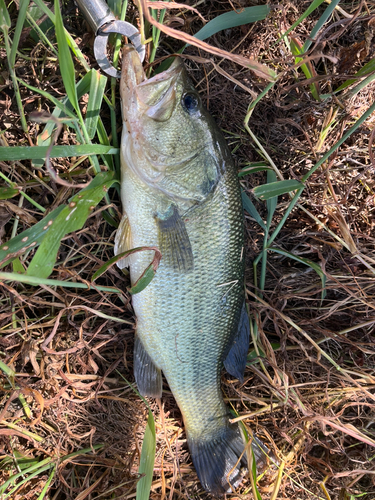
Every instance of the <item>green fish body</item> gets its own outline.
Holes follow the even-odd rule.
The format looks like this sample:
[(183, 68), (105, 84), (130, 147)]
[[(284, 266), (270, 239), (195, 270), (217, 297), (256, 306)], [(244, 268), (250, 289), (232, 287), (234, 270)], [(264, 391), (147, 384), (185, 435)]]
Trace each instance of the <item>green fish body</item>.
[[(244, 231), (240, 187), (234, 165), (222, 134), (204, 107), (180, 60), (176, 59), (170, 69), (150, 79), (146, 78), (137, 53), (129, 45), (124, 49), (121, 85), (123, 128), (121, 149), (122, 171), (121, 192), (124, 214), (116, 237), (115, 254), (128, 249), (145, 246), (158, 246), (163, 256), (154, 278), (144, 290), (133, 296), (132, 303), (137, 319), (134, 358), (135, 377), (141, 395), (161, 398), (163, 372), (183, 416), (190, 452), (201, 483), (210, 493), (221, 494), (239, 483), (241, 462), (244, 445), (238, 426), (229, 423), (229, 411), (223, 400), (220, 384), (220, 375), (223, 364), (232, 375), (242, 380), (249, 341), (249, 324), (244, 299)], [(153, 259), (153, 251), (142, 251), (120, 261), (120, 267), (130, 266), (131, 283), (135, 283)], [(262, 453), (257, 446), (253, 446), (256, 458), (261, 460)]]

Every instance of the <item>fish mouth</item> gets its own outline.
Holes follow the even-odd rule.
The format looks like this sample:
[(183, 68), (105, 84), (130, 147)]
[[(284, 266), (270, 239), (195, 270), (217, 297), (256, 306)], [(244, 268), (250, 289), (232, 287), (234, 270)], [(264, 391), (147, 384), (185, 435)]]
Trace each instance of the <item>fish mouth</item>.
[(174, 109), (176, 102), (176, 83), (183, 70), (183, 65), (181, 59), (176, 57), (170, 68), (159, 74), (155, 75), (149, 79), (147, 78), (138, 54), (132, 45), (126, 45), (123, 50), (122, 70), (120, 84), (120, 89), (122, 100), (122, 105), (123, 117), (131, 116), (133, 113), (144, 114), (157, 121), (165, 121), (169, 119)]

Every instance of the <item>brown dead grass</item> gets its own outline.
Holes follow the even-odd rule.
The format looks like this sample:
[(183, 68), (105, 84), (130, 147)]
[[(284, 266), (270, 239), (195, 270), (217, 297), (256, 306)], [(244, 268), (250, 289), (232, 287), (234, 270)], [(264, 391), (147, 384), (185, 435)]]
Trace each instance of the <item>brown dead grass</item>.
[[(374, 343), (375, 303), (374, 246), (374, 173), (370, 158), (370, 137), (375, 121), (374, 115), (310, 178), (299, 205), (292, 213), (275, 243), (283, 249), (321, 264), (327, 276), (327, 297), (320, 303), (321, 279), (310, 269), (277, 254), (270, 254), (265, 293), (262, 302), (254, 302), (252, 261), (262, 249), (263, 232), (251, 217), (245, 213), (247, 238), (247, 286), (265, 355), (247, 368), (243, 385), (223, 375), (223, 389), (230, 404), (285, 463), (278, 499), (371, 499), (375, 497), (374, 438), (375, 350)], [(0, 284), (0, 358), (17, 371), (16, 382), (23, 392), (32, 413), (26, 420), (17, 396), (19, 392), (2, 379), (0, 447), (2, 456), (13, 456), (17, 452), (31, 458), (62, 457), (77, 450), (102, 443), (104, 448), (61, 463), (48, 498), (57, 500), (83, 498), (134, 498), (140, 452), (147, 415), (146, 407), (120, 375), (132, 382), (133, 316), (127, 292), (120, 297), (91, 290), (79, 294), (70, 289)], [(320, 152), (326, 152), (375, 99), (375, 85), (370, 85), (351, 99), (339, 95), (337, 101), (315, 102), (300, 72), (293, 71), (293, 60), (283, 44), (274, 45), (278, 31), (287, 29), (311, 3), (306, 1), (281, 2), (266, 21), (221, 32), (209, 41), (216, 47), (260, 60), (284, 75), (255, 109), (249, 125), (285, 177), (299, 179), (318, 160)], [(190, 74), (219, 124), (225, 129), (239, 167), (262, 158), (242, 126), (251, 94), (247, 90), (259, 93), (266, 83), (232, 62), (210, 56), (190, 47), (186, 54), (212, 58), (219, 67), (243, 85), (237, 85), (210, 66), (189, 60)], [(206, 498), (194, 472), (186, 445), (181, 415), (167, 387), (161, 402), (150, 401), (156, 421), (157, 443), (152, 499)], [(373, 24), (367, 19), (350, 22), (338, 11), (310, 53), (332, 57), (314, 59), (322, 93), (328, 93), (374, 55)], [(98, 213), (89, 219), (84, 229), (64, 239), (54, 274), (57, 279), (89, 280), (95, 270), (112, 257), (114, 230)], [(64, 92), (57, 64), (40, 44), (34, 45), (25, 33), (22, 49), (31, 51), (31, 64), (17, 63), (17, 74), (33, 85), (40, 86), (59, 97)], [(66, 201), (73, 192), (69, 187), (57, 188), (52, 181), (43, 184), (29, 162), (1, 164), (3, 171), (19, 184), (34, 180), (27, 192), (49, 210)], [(6, 66), (1, 63), (0, 80), (2, 145), (28, 145), (23, 135)], [(19, 230), (27, 228), (38, 215), (26, 201), (19, 211), (9, 202), (0, 202), (0, 239), (5, 242), (10, 236), (15, 214), (20, 217)], [(84, 33), (70, 1), (65, 11), (68, 27), (93, 65), (90, 37)], [(206, 20), (231, 9), (258, 2), (225, 1), (198, 5)], [(202, 23), (194, 12), (188, 11), (181, 15), (170, 13), (170, 24), (193, 34)], [(48, 477), (44, 473), (18, 491), (13, 498), (36, 500)], [(113, 267), (97, 283), (126, 289), (129, 280)], [(372, 16), (373, 2), (349, 2), (341, 6), (348, 13)], [(276, 473), (272, 468), (258, 483), (263, 500), (271, 498)], [(49, 107), (43, 100), (23, 88), (22, 93), (26, 112)], [(318, 10), (294, 32), (303, 44), (322, 11)], [(254, 174), (241, 181), (245, 191), (265, 182), (264, 174)], [(43, 438), (41, 443), (12, 431), (5, 425), (10, 422)], [(319, 141), (322, 127), (337, 109), (336, 122), (324, 141)], [(347, 242), (351, 238), (357, 250), (368, 259), (364, 262), (343, 247), (337, 237)], [(164, 39), (159, 54), (161, 58), (180, 46), (177, 41)], [(96, 311), (130, 320), (127, 326), (95, 316)], [(289, 201), (286, 196), (281, 199), (273, 222), (275, 227)], [(74, 143), (74, 136), (67, 131), (59, 139), (62, 144)], [(316, 349), (316, 344), (340, 366), (340, 372)], [(71, 159), (58, 164), (60, 172), (68, 171)], [(34, 141), (39, 127), (30, 123), (30, 137)], [(265, 216), (265, 205), (254, 201), (260, 213)], [(4, 468), (0, 473), (3, 481), (10, 473)], [(108, 122), (107, 111), (103, 110), (103, 121)], [(112, 202), (120, 206), (114, 192)], [(81, 179), (86, 179), (84, 162)]]

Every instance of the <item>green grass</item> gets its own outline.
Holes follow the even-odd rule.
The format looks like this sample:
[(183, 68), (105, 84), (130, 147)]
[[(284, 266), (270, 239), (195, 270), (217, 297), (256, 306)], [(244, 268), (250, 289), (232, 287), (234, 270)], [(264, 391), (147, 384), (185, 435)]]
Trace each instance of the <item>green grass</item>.
[[(119, 288), (94, 284), (123, 254), (105, 262), (91, 273), (91, 281), (86, 283), (57, 278), (55, 271), (62, 240), (85, 227), (96, 207), (106, 206), (102, 216), (116, 226), (116, 215), (111, 205), (112, 193), (118, 188), (120, 164), (117, 115), (117, 80), (108, 79), (90, 66), (73, 38), (64, 27), (59, 0), (54, 1), (54, 14), (42, 0), (35, 0), (35, 4), (47, 15), (53, 25), (56, 39), (49, 32), (44, 33), (30, 13), (29, 0), (21, 1), (16, 23), (12, 23), (6, 2), (0, 0), (0, 25), (10, 78), (25, 139), (22, 144), (0, 147), (0, 161), (17, 162), (32, 160), (33, 169), (41, 174), (40, 185), (55, 181), (58, 189), (68, 189), (73, 193), (51, 211), (33, 199), (32, 188), (35, 184), (19, 185), (8, 172), (0, 172), (4, 185), (0, 187), (0, 200), (18, 200), (20, 209), (24, 199), (30, 202), (41, 220), (23, 231), (19, 230), (19, 218), (13, 218), (12, 237), (0, 246), (0, 269), (12, 263), (14, 272), (0, 272), (0, 280), (6, 284), (17, 283), (22, 286), (75, 288), (83, 291), (92, 288), (100, 292), (122, 296)], [(313, 175), (328, 168), (329, 163), (342, 145), (363, 127), (375, 111), (375, 104), (371, 103), (359, 117), (349, 119), (349, 125), (324, 154), (318, 154), (332, 134), (340, 118), (337, 110), (322, 130), (316, 153), (317, 159), (298, 180), (287, 176), (252, 129), (251, 118), (255, 110), (266, 102), (281, 77), (276, 64), (266, 62), (261, 69), (272, 81), (268, 83), (262, 82), (259, 94), (249, 105), (243, 125), (263, 161), (251, 162), (240, 171), (240, 178), (246, 180), (245, 176), (264, 173), (266, 182), (243, 194), (244, 208), (259, 226), (263, 234), (259, 252), (254, 259), (254, 276), (255, 292), (248, 291), (258, 308), (251, 317), (251, 327), (254, 357), (252, 361), (270, 383), (276, 378), (280, 383), (273, 394), (277, 405), (306, 410), (306, 405), (294, 388), (282, 393), (289, 383), (286, 373), (276, 367), (270, 368), (274, 353), (281, 344), (267, 346), (258, 327), (267, 319), (263, 313), (269, 306), (266, 295), (270, 256), (277, 254), (290, 261), (311, 269), (319, 276), (321, 286), (320, 301), (325, 299), (327, 280), (333, 280), (321, 263), (286, 250), (278, 244), (279, 237), (294, 210), (298, 208), (311, 219), (311, 224), (317, 224), (371, 273), (375, 275), (374, 258), (357, 246), (343, 221), (340, 233), (329, 227), (307, 208), (304, 197)], [(326, 5), (320, 0), (311, 3), (305, 11), (274, 43), (275, 47), (282, 47), (292, 62), (289, 72), (302, 83), (299, 66), (307, 79), (316, 77), (315, 60), (308, 60), (312, 44), (326, 26), (339, 3), (335, 0)], [(22, 31), (28, 20), (37, 31), (44, 43), (58, 59), (65, 92), (63, 97), (30, 85), (17, 75), (17, 57), (26, 56), (19, 47)], [(27, 482), (38, 476), (47, 478), (38, 499), (47, 498), (49, 488), (55, 481), (58, 465), (92, 450), (88, 448), (69, 455), (44, 458), (23, 457), (15, 450), (13, 460), (4, 459), (2, 466), (11, 470), (9, 478), (0, 488), (3, 498), (10, 498)], [(337, 360), (325, 345), (328, 337), (319, 342), (287, 312), (275, 311), (276, 315), (314, 350), (316, 356), (326, 361), (331, 370), (340, 375), (344, 384), (357, 388), (363, 379), (368, 384), (373, 382), (372, 376)], [(375, 67), (373, 58), (329, 93), (322, 94), (317, 83), (310, 84), (307, 91), (315, 103), (333, 98), (350, 99), (373, 84)], [(196, 40), (202, 40), (234, 27), (263, 20), (270, 14), (270, 7), (263, 5), (218, 15), (196, 33)], [(138, 471), (142, 476), (137, 485), (137, 500), (148, 498), (153, 479), (156, 433), (153, 415), (149, 412)], [(4, 427), (37, 442), (42, 439), (38, 433), (21, 426), (32, 418), (32, 412), (13, 369), (1, 360), (0, 367), (10, 389), (15, 390), (25, 416), (16, 424), (5, 422)], [(21, 91), (23, 87), (49, 102), (52, 109), (51, 115), (35, 114), (34, 119), (42, 125), (34, 145), (29, 147), (31, 139)], [(150, 43), (149, 63), (155, 62), (162, 39), (168, 8), (151, 9), (151, 19), (143, 25), (143, 38)], [(373, 445), (373, 440), (366, 433), (340, 422), (335, 424), (340, 431), (359, 442)], [(291, 37), (318, 9), (321, 15), (313, 24), (304, 44)], [(150, 282), (156, 271), (158, 254), (155, 258), (131, 292), (137, 293)], [(288, 474), (286, 462), (282, 462), (271, 498), (276, 500), (283, 479), (296, 480)], [(54, 145), (58, 132), (64, 129), (75, 138), (76, 144)], [(55, 159), (76, 158), (68, 172), (58, 173)], [(111, 6), (122, 20), (127, 16), (128, 3), (115, 0)], [(129, 321), (88, 308), (95, 317), (131, 325)], [(255, 472), (252, 467), (250, 475), (254, 498), (262, 499)], [(121, 40), (114, 41), (113, 65), (118, 66)], [(85, 158), (89, 164), (83, 176), (81, 165)], [(88, 95), (84, 114), (81, 98)], [(182, 52), (188, 41), (181, 35)], [(322, 489), (326, 498), (330, 496), (323, 484)], [(14, 314), (11, 319), (16, 326), (18, 321)], [(261, 66), (249, 66), (258, 71)], [(43, 177), (45, 166), (48, 174)]]

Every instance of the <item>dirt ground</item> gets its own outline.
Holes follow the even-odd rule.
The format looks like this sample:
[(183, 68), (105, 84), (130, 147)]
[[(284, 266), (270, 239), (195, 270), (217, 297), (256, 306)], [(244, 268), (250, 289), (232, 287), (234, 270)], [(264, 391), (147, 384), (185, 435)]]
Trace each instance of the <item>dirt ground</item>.
[[(260, 357), (251, 344), (244, 384), (222, 373), (222, 385), (226, 400), (249, 427), (271, 448), (283, 466), (278, 493), (272, 497), (279, 470), (271, 466), (257, 484), (262, 499), (369, 500), (375, 498), (375, 390), (375, 221), (374, 134), (375, 116), (374, 112), (307, 180), (306, 187), (274, 243), (284, 254), (269, 251), (264, 296), (256, 301), (253, 262), (262, 250), (264, 231), (246, 210), (246, 285), (250, 307), (258, 327), (257, 345), (262, 347)], [(147, 407), (133, 390), (133, 343), (135, 319), (132, 312), (128, 276), (113, 266), (95, 283), (122, 289), (121, 296), (99, 291), (0, 281), (0, 360), (17, 373), (12, 381), (0, 370), (0, 484), (17, 472), (16, 459), (54, 460), (57, 467), (45, 499), (134, 499), (141, 445), (148, 415)], [(277, 40), (312, 3), (308, 0), (281, 1), (271, 5), (271, 12), (265, 20), (219, 32), (208, 40), (213, 46), (261, 61), (281, 75), (275, 85), (256, 105), (248, 125), (285, 179), (300, 179), (332, 148), (375, 101), (375, 81), (371, 81), (354, 95), (347, 90), (317, 101), (312, 95), (310, 84), (318, 84), (320, 96), (330, 94), (375, 56), (375, 1), (346, 1), (330, 17), (307, 52), (316, 77), (308, 83), (286, 44)], [(188, 71), (214, 118), (223, 129), (239, 170), (266, 158), (244, 128), (244, 121), (253, 93), (261, 94), (268, 82), (232, 62), (188, 46), (184, 54), (204, 57), (217, 63), (221, 73), (210, 64), (187, 60)], [(187, 450), (181, 414), (165, 382), (162, 401), (149, 400), (156, 424), (156, 455), (151, 499), (213, 498), (201, 488)], [(103, 217), (104, 200), (81, 230), (64, 237), (51, 278), (89, 283), (94, 272), (113, 256), (115, 227)], [(23, 30), (18, 50), (29, 58), (16, 57), (16, 74), (26, 82), (61, 98), (65, 93), (56, 58), (42, 42), (31, 39), (30, 30)], [(2, 161), (0, 152), (0, 170), (49, 212), (70, 198), (73, 188), (57, 185), (43, 168), (37, 170), (30, 161)], [(29, 137), (23, 132), (7, 64), (3, 41), (0, 45), (0, 146), (32, 146), (43, 127), (28, 120)], [(9, 241), (18, 215), (18, 234), (41, 219), (41, 214), (25, 198), (21, 207), (18, 198), (0, 201), (0, 244)], [(63, 20), (91, 67), (97, 67), (92, 50), (92, 38), (72, 0), (63, 3)], [(197, 8), (207, 21), (227, 11), (264, 3), (253, 0), (224, 0), (215, 2), (197, 2)], [(40, 497), (50, 474), (50, 468), (32, 477), (8, 498), (34, 500)], [(193, 35), (203, 24), (193, 11), (168, 12), (165, 23)], [(266, 204), (255, 197), (252, 189), (267, 182), (264, 170), (240, 177), (242, 186), (264, 220), (267, 216)], [(20, 88), (26, 116), (34, 110), (53, 111), (52, 103), (25, 87)], [(323, 3), (291, 33), (302, 46), (329, 3)], [(161, 58), (181, 48), (181, 42), (162, 35), (157, 57)], [(312, 268), (287, 256), (286, 252), (319, 264), (325, 276), (326, 295), (322, 301), (322, 280)], [(280, 196), (270, 229), (277, 227), (291, 199), (288, 194)], [(52, 161), (61, 174), (68, 172), (79, 158), (67, 158)], [(72, 130), (65, 127), (58, 144), (75, 144), (78, 140)], [(252, 498), (250, 483), (247, 479), (233, 498)], [(117, 220), (121, 209), (117, 190), (108, 192)], [(89, 161), (85, 158), (73, 182), (85, 182)], [(18, 11), (15, 3), (7, 2), (14, 27)], [(100, 115), (109, 131), (110, 118), (107, 106)], [(27, 417), (18, 397), (22, 393), (31, 412)], [(121, 122), (119, 102), (116, 111), (120, 133)], [(120, 317), (128, 323), (116, 323), (112, 318)], [(10, 264), (0, 271), (13, 271)], [(135, 9), (130, 5), (130, 21)], [(84, 111), (85, 96), (80, 101)]]

